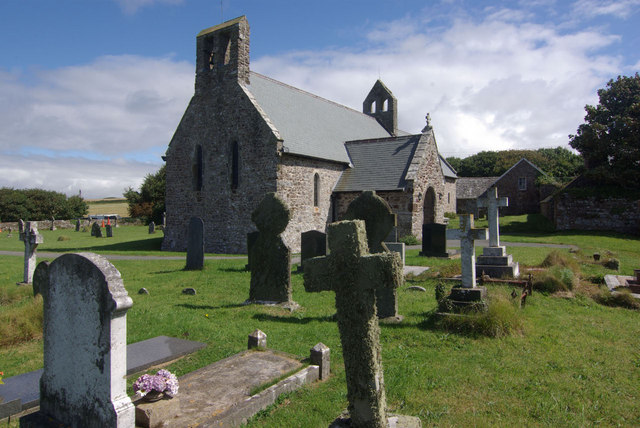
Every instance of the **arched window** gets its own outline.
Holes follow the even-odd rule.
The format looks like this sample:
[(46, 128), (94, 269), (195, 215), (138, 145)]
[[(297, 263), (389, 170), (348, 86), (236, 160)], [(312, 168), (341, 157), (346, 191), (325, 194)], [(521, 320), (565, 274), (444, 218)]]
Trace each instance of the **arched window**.
[(314, 207), (318, 207), (319, 205), (320, 182), (320, 180), (319, 173), (315, 173), (314, 178), (314, 186), (313, 195)]
[(202, 191), (203, 181), (203, 154), (201, 145), (197, 145), (195, 149), (192, 167), (192, 186), (193, 190), (198, 191)]
[(231, 155), (231, 190), (237, 190), (239, 183), (239, 148), (237, 142), (233, 142), (232, 146)]

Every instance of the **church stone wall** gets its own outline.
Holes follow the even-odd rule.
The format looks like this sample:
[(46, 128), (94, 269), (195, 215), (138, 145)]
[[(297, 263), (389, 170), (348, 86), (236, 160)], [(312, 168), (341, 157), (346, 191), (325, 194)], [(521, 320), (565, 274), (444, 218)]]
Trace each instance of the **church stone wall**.
[[(326, 231), (326, 227), (332, 220), (331, 193), (345, 167), (344, 164), (313, 159), (299, 156), (283, 155), (278, 168), (278, 194), (288, 206), (291, 212), (291, 219), (287, 228), (283, 233), (284, 242), (294, 252), (300, 252), (301, 233), (312, 230)], [(319, 183), (318, 206), (314, 206), (315, 175), (318, 174)]]
[(444, 208), (443, 209), (445, 213), (456, 213), (456, 180), (452, 178), (445, 178), (443, 201)]

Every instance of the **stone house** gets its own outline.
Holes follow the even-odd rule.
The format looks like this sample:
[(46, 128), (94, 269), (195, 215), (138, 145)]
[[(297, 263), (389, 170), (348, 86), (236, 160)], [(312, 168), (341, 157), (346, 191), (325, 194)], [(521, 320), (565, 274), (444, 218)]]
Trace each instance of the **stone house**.
[(388, 201), (398, 215), (398, 235), (413, 234), (420, 238), (422, 222), (442, 222), (447, 195), (455, 201), (455, 172), (438, 154), (433, 128), (428, 124), (420, 134), (410, 135), (397, 129), (397, 100), (381, 81), (377, 81), (363, 102), (363, 112), (354, 110), (251, 71), (249, 67), (249, 23), (243, 16), (202, 31), (197, 35), (195, 92), (166, 151), (166, 225), (163, 249), (181, 251), (187, 246), (187, 226), (191, 216), (203, 218), (205, 229), (205, 247), (207, 252), (246, 253), (246, 233), (256, 230), (250, 215), (266, 192), (276, 192), (288, 205), (292, 213), (291, 221), (283, 234), (284, 241), (294, 251), (300, 251), (300, 232), (311, 230), (325, 231), (327, 224), (340, 218), (349, 202), (362, 190), (375, 190)]
[(509, 197), (509, 206), (500, 209), (501, 215), (518, 215), (540, 212), (540, 202), (554, 191), (555, 187), (547, 185), (540, 185), (537, 180), (542, 176), (548, 175), (524, 157), (510, 168), (500, 177), (459, 177), (456, 184), (457, 204), (457, 213), (470, 212), (478, 215), (475, 199), (484, 195), (490, 186), (497, 185), (499, 197)]
[(551, 221), (557, 230), (588, 230), (611, 231), (636, 235), (640, 235), (640, 201), (637, 191), (631, 192), (627, 189), (620, 187), (617, 192), (609, 188), (600, 188), (599, 183), (591, 182), (583, 175), (578, 177), (556, 192), (541, 201), (541, 213)]

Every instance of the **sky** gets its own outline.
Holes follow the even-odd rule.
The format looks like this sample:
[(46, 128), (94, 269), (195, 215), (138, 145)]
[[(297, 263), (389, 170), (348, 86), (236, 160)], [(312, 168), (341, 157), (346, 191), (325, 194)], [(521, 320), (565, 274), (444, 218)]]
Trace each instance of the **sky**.
[(251, 27), (251, 70), (358, 110), (375, 81), (380, 78), (398, 99), (399, 128), (416, 134), (425, 126), (425, 115), (429, 112), (440, 152), (445, 156), (465, 157), (484, 150), (531, 149), (568, 145), (569, 137), (584, 120), (584, 105), (598, 103), (597, 90), (619, 75), (633, 75), (640, 70), (640, 0), (511, 0), (327, 0), (321, 1), (265, 0), (0, 0), (0, 187), (41, 188), (89, 198), (120, 197), (127, 187), (138, 189), (147, 174), (155, 173), (194, 90), (195, 36), (201, 30), (245, 14)]

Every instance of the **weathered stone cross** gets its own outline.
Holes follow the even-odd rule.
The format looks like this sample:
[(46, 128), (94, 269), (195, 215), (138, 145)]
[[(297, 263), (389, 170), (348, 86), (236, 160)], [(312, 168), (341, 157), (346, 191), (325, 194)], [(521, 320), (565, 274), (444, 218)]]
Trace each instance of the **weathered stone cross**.
[(316, 292), (331, 290), (336, 292), (337, 321), (343, 348), (351, 424), (355, 427), (387, 428), (386, 404), (379, 338), (380, 332), (376, 312), (376, 290), (382, 288), (396, 289), (402, 282), (402, 265), (399, 253), (388, 252), (369, 255), (364, 220), (335, 222), (328, 226), (328, 241), (330, 252), (328, 256), (311, 258), (305, 261), (304, 276), (305, 291)]
[[(365, 225), (369, 252), (373, 254), (378, 253), (389, 252), (388, 248), (383, 241), (389, 234), (392, 229), (397, 223), (396, 215), (392, 211), (388, 204), (373, 191), (363, 191), (357, 198), (350, 203), (344, 217), (345, 220), (365, 220)], [(380, 288), (376, 290), (376, 301), (378, 317), (381, 319), (386, 319), (390, 321), (400, 321), (404, 318), (398, 314), (398, 302), (396, 288)]]
[(25, 247), (24, 258), (24, 269), (23, 282), (28, 284), (32, 283), (34, 273), (36, 266), (36, 249), (39, 243), (43, 243), (43, 237), (38, 232), (37, 223), (28, 222), (22, 227), (23, 222), (21, 220), (20, 227), (20, 238), (24, 243)]
[(462, 288), (472, 288), (476, 287), (475, 258), (475, 240), (483, 240), (487, 239), (487, 229), (474, 228), (474, 223), (473, 214), (460, 214), (460, 229), (450, 229), (446, 231), (447, 239), (460, 239), (461, 247)]
[(503, 197), (499, 198), (497, 188), (496, 186), (492, 186), (487, 192), (486, 197), (480, 198), (476, 201), (479, 208), (487, 208), (487, 212), (489, 235), (489, 245), (492, 247), (500, 246), (499, 229), (499, 207), (508, 207), (508, 197)]

